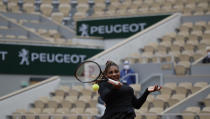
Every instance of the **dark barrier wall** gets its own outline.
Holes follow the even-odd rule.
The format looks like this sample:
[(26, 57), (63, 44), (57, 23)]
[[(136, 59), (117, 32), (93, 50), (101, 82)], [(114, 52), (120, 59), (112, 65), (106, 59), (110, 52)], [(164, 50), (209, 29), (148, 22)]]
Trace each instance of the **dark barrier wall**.
[(169, 15), (157, 15), (155, 16), (147, 16), (129, 17), (115, 18), (99, 19), (85, 20), (77, 21), (77, 27), (76, 25), (77, 30), (76, 31), (78, 36), (93, 36), (102, 37), (105, 39), (126, 38), (133, 35), (138, 32), (143, 30), (148, 27), (160, 21), (169, 16)]
[(78, 64), (104, 50), (101, 49), (97, 49), (77, 48), (57, 47), (49, 46), (38, 46), (20, 45), (16, 45), (0, 44), (0, 73), (3, 74), (24, 74), (45, 75), (73, 75), (75, 69)]

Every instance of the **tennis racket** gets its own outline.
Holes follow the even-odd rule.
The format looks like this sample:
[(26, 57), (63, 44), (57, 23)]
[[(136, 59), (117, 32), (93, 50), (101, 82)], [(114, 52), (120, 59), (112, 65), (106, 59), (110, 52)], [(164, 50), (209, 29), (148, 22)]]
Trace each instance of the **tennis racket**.
[(83, 63), (79, 64), (79, 65), (76, 69), (75, 74), (75, 78), (79, 81), (83, 83), (89, 83), (96, 82), (101, 80), (105, 80), (114, 85), (120, 85), (120, 82), (112, 80), (113, 79), (104, 78), (104, 76), (103, 76), (101, 68), (99, 64), (93, 61), (84, 61)]

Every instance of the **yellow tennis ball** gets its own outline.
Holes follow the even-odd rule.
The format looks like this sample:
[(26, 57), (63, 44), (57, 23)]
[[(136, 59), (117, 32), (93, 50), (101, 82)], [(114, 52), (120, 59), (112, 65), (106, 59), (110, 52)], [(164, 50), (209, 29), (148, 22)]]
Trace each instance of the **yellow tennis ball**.
[(92, 84), (92, 88), (94, 91), (98, 91), (99, 87), (99, 85), (98, 84), (94, 84), (93, 86)]

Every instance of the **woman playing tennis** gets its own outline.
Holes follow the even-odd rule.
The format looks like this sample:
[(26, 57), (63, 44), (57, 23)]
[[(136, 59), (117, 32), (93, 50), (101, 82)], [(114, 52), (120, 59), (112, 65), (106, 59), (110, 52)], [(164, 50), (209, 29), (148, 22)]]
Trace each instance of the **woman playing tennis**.
[[(99, 94), (105, 103), (106, 105), (106, 109), (104, 114), (101, 119), (134, 119), (136, 115), (135, 116), (134, 108), (137, 109), (138, 109), (143, 105), (146, 100), (146, 99), (150, 92), (158, 91), (162, 88), (157, 86), (158, 85), (148, 87), (140, 98), (137, 98), (134, 94), (134, 90), (130, 87), (121, 83), (115, 84), (111, 84), (110, 82), (103, 80), (99, 82), (98, 83), (100, 87), (98, 91), (100, 93)], [(107, 61), (105, 69), (103, 73), (104, 78), (107, 78), (112, 79), (119, 82), (120, 77), (120, 73), (118, 65), (111, 61)]]

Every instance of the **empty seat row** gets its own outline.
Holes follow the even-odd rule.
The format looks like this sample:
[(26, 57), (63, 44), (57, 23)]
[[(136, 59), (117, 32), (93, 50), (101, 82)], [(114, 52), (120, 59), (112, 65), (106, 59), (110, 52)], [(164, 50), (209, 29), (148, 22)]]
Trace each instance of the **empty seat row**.
[(96, 108), (88, 108), (84, 110), (83, 108), (74, 108), (70, 110), (66, 108), (62, 108), (56, 109), (52, 108), (48, 108), (41, 110), (37, 108), (33, 108), (29, 110), (19, 109), (17, 109), (12, 115), (12, 119), (23, 119), (21, 118), (30, 119), (34, 119), (38, 117), (40, 119), (46, 119), (50, 118), (57, 119), (64, 119), (62, 118), (71, 119), (96, 119), (96, 114), (97, 116), (98, 112)]

